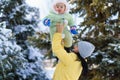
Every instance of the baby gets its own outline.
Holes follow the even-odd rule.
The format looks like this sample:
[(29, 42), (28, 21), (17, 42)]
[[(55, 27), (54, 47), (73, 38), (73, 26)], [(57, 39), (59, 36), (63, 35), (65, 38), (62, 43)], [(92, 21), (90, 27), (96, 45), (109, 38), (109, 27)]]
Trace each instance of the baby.
[[(56, 26), (57, 24), (61, 24), (64, 25), (63, 37), (64, 47), (67, 52), (70, 52), (70, 49), (72, 45), (72, 34), (77, 34), (76, 27), (75, 25), (71, 14), (69, 14), (68, 9), (68, 4), (66, 0), (54, 0), (52, 6), (50, 13), (44, 18), (43, 23), (45, 26), (49, 26), (50, 28), (50, 36), (52, 41), (53, 34), (56, 32)], [(70, 32), (69, 29), (67, 27), (68, 25), (70, 28)]]

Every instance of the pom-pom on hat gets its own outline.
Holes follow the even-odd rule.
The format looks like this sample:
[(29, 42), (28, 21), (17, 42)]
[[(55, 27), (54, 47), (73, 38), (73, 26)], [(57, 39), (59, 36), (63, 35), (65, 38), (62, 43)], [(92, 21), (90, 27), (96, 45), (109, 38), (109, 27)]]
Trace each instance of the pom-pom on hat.
[(92, 43), (85, 41), (81, 41), (79, 42), (78, 43), (78, 47), (80, 55), (84, 58), (89, 57), (93, 52), (95, 48), (95, 47)]

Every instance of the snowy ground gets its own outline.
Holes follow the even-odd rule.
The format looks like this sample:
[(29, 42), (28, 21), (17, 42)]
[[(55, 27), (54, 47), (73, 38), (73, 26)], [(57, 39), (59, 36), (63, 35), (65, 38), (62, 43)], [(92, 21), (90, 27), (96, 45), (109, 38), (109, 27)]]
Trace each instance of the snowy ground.
[(56, 67), (51, 68), (53, 67), (48, 67), (44, 69), (46, 70), (45, 71), (48, 73), (46, 74), (49, 79), (52, 80), (53, 75), (55, 68)]
[(43, 61), (44, 67), (47, 77), (51, 80), (52, 80), (53, 75), (55, 70), (55, 67), (53, 67), (53, 62), (54, 64), (55, 59), (48, 59)]

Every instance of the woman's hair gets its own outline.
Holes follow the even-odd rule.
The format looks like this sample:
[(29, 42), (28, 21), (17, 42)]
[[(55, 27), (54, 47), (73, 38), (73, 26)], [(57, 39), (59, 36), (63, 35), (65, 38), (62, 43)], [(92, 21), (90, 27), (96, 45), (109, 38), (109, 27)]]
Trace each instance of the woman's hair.
[[(83, 76), (87, 76), (87, 73), (88, 73), (88, 65), (85, 59), (81, 56), (79, 52), (78, 53), (74, 52), (73, 50), (72, 51), (77, 54), (76, 55), (77, 55), (80, 61), (80, 60), (83, 68), (82, 73)], [(74, 46), (78, 44), (76, 43), (74, 45), (72, 45), (72, 50)], [(80, 79), (80, 76), (79, 79)]]
[(81, 62), (83, 68), (82, 73), (82, 75), (86, 76), (88, 72), (88, 65), (85, 59), (82, 57), (81, 56), (78, 52), (76, 55), (77, 55)]

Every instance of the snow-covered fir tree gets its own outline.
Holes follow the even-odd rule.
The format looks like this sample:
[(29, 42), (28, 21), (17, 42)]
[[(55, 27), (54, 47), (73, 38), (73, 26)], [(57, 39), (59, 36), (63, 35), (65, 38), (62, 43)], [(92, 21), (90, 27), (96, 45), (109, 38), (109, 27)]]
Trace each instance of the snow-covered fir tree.
[(6, 21), (6, 27), (12, 30), (12, 31), (16, 37), (17, 41), (17, 44), (21, 45), (21, 47), (26, 48), (25, 41), (27, 38), (27, 36), (32, 36), (34, 33), (34, 28), (38, 27), (37, 26), (38, 21), (39, 23), (39, 9), (33, 7), (29, 7), (26, 3), (25, 0), (1, 0), (1, 4), (0, 2), (1, 8), (0, 7), (1, 15), (1, 21)]
[(84, 17), (84, 19), (81, 23), (81, 21), (79, 21), (79, 30), (80, 34), (79, 34), (73, 39), (78, 40), (86, 40), (91, 42), (96, 46), (95, 53), (89, 59), (88, 57), (88, 62), (90, 69), (89, 73), (86, 79), (86, 75), (85, 78), (83, 75), (83, 79), (80, 80), (118, 80), (119, 80), (120, 68), (120, 6), (117, 5), (120, 5), (120, 0), (76, 0), (69, 0), (74, 6), (71, 11), (71, 12), (76, 13), (81, 17)]
[(33, 45), (28, 45), (27, 38), (28, 36), (32, 36), (35, 32), (35, 29), (39, 20), (39, 18), (38, 14), (39, 10), (35, 8), (32, 8), (27, 5), (24, 0), (0, 0), (0, 37), (0, 80), (48, 80), (46, 76), (45, 72), (43, 69), (42, 59), (43, 57), (42, 53), (39, 49), (32, 46)]
[(43, 55), (39, 54), (42, 52), (39, 49), (35, 48), (34, 49), (31, 45), (27, 50), (22, 50), (22, 49), (18, 44), (17, 46), (15, 38), (12, 34), (12, 30), (8, 29), (6, 29), (5, 25), (5, 21), (4, 23), (1, 23), (0, 30), (0, 80), (27, 80), (25, 79), (32, 80), (48, 80), (46, 76), (44, 70), (43, 72), (42, 61)]

